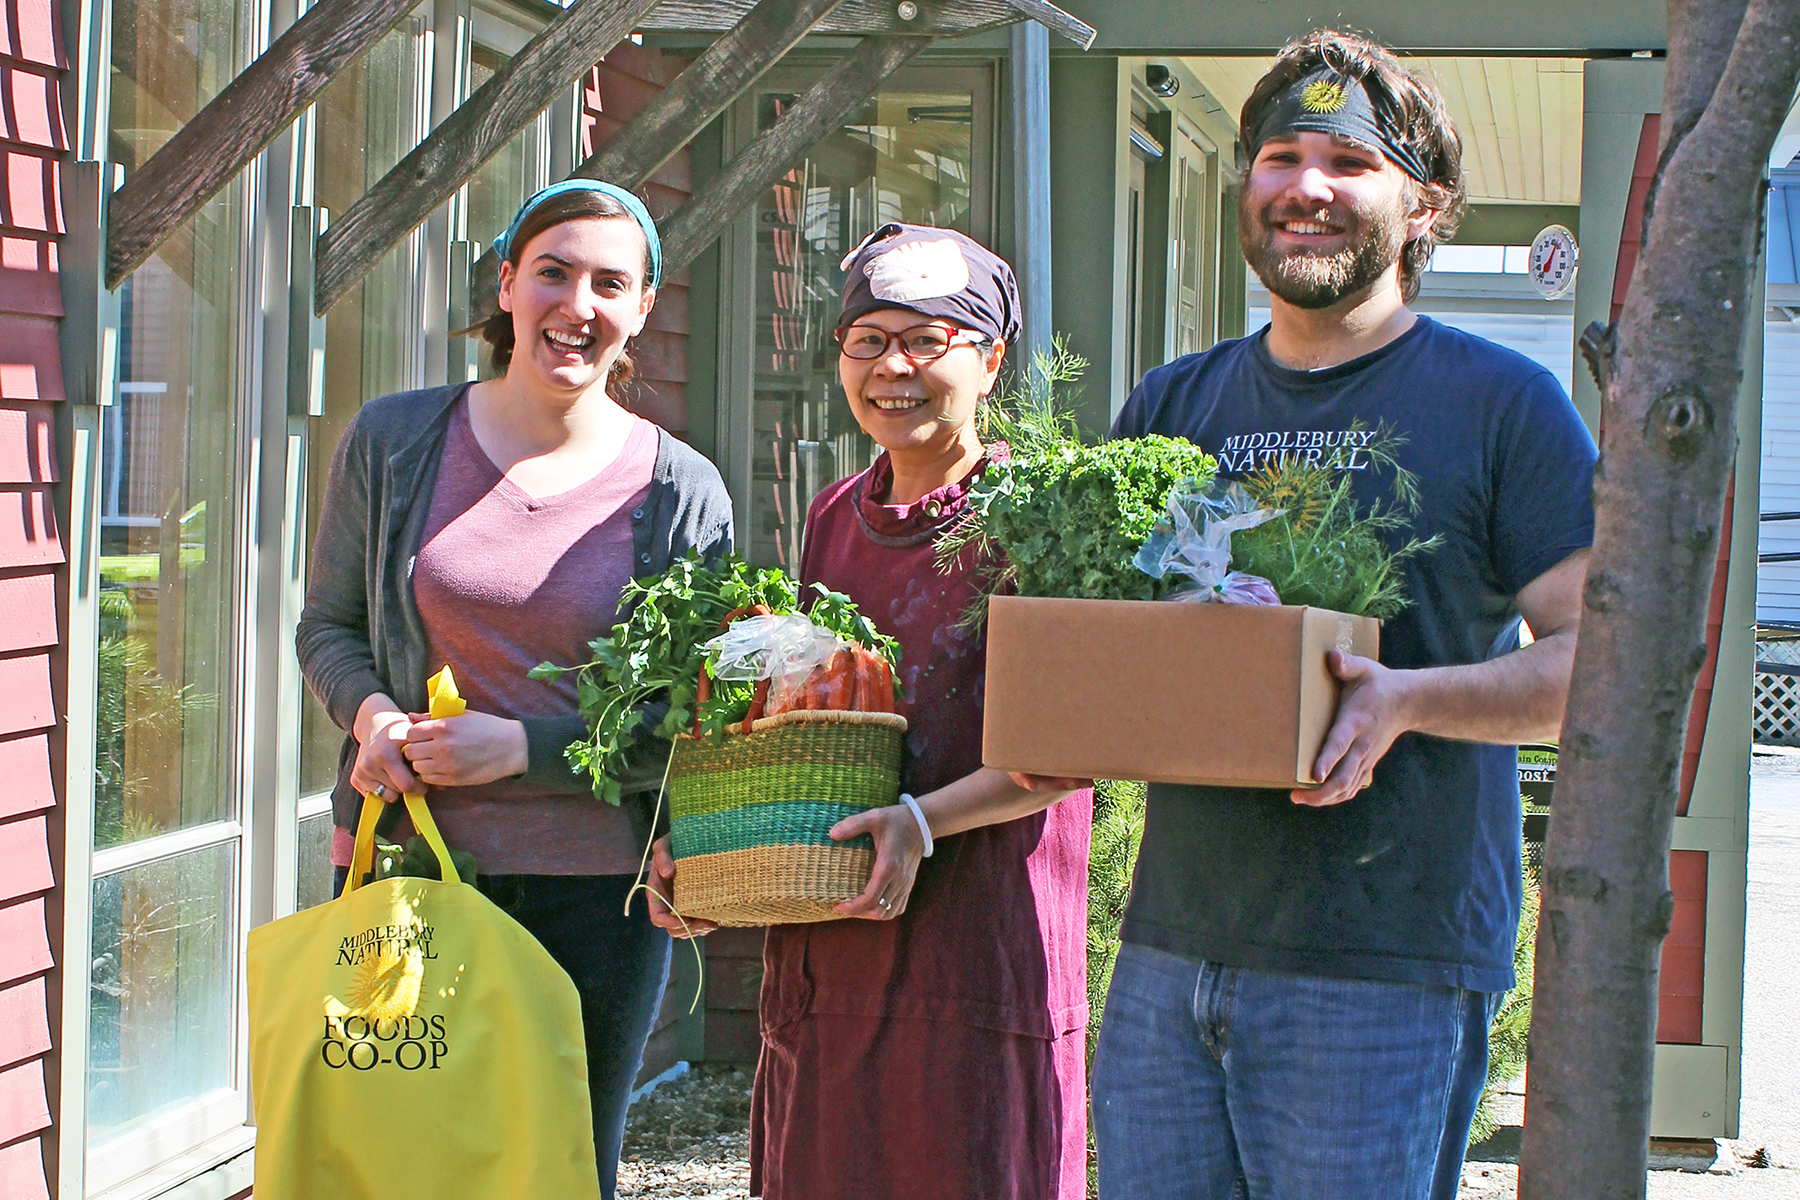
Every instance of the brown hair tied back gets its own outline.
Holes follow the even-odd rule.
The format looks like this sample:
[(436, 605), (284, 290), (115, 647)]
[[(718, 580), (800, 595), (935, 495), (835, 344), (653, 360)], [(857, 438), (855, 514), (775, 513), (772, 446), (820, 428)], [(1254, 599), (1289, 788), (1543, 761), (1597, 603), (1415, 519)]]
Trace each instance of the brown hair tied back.
[(1421, 203), (1439, 213), (1436, 221), (1424, 234), (1405, 245), (1398, 268), (1404, 302), (1411, 303), (1418, 294), (1421, 275), (1437, 244), (1452, 240), (1466, 207), (1466, 189), (1460, 164), (1461, 143), (1440, 92), (1428, 79), (1407, 69), (1389, 50), (1357, 34), (1334, 30), (1316, 30), (1286, 45), (1267, 74), (1254, 87), (1241, 109), (1239, 138), (1246, 152), (1253, 153), (1255, 135), (1269, 106), (1297, 81), (1324, 67), (1361, 82), (1372, 103), (1388, 112), (1406, 143), (1426, 166), (1429, 182), (1423, 184), (1407, 179), (1410, 203)]
[[(637, 219), (617, 200), (597, 191), (579, 190), (553, 196), (543, 201), (525, 217), (509, 247), (508, 262), (518, 271), (523, 250), (539, 234), (557, 225), (574, 220), (592, 218), (623, 220), (637, 229)], [(490, 357), (493, 371), (503, 375), (509, 366), (516, 343), (513, 313), (497, 309), (484, 321), (459, 333), (476, 333), (491, 346)], [(620, 399), (618, 388), (633, 378), (634, 366), (628, 354), (622, 349), (608, 372), (606, 391), (615, 401)], [(646, 242), (639, 286), (649, 281), (652, 269), (650, 250)]]

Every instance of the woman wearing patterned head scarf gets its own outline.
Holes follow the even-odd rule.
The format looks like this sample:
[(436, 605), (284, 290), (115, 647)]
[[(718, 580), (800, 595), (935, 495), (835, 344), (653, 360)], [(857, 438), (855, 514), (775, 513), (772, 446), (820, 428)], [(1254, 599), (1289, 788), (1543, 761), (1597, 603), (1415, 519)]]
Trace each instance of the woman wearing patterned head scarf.
[[(967, 489), (989, 460), (974, 419), (1019, 331), (1017, 290), (1007, 263), (958, 232), (889, 224), (851, 254), (838, 331), (840, 376), (856, 421), (884, 451), (870, 469), (826, 488), (810, 506), (801, 565), (802, 579), (844, 592), (903, 647), (899, 711), (909, 719), (902, 803), (847, 818), (831, 832), (836, 839), (872, 834), (878, 855), (868, 890), (838, 908), (849, 920), (771, 928), (766, 939), (761, 1005), (763, 1047), (754, 1090), (751, 1137), (752, 1193), (774, 1200), (900, 1197), (946, 1200), (1081, 1200), (1086, 1188), (1086, 873), (1092, 792), (1028, 791), (980, 764), (986, 635), (962, 624), (981, 582), (973, 559), (944, 575), (934, 564), (934, 538), (962, 509)], [(656, 866), (665, 890), (675, 870), (664, 841)], [(675, 931), (680, 926), (661, 908), (654, 919)]]

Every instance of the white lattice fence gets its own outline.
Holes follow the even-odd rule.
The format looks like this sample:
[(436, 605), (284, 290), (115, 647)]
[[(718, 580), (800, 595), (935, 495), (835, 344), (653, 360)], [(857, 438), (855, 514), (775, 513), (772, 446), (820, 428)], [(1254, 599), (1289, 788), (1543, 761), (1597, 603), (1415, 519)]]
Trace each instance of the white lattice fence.
[(1800, 673), (1773, 672), (1759, 670), (1755, 675), (1753, 720), (1755, 741), (1759, 743), (1800, 747)]

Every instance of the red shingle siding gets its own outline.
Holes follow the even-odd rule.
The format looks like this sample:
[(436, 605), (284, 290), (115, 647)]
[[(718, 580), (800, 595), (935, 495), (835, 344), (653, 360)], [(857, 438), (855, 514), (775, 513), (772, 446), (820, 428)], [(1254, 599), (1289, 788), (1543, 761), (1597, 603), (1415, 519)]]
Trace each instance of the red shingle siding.
[(50, 1048), (44, 977), (40, 976), (16, 985), (0, 989), (0, 1068), (46, 1053)]
[(1656, 166), (1660, 128), (1660, 114), (1646, 114), (1641, 130), (1615, 268), (1610, 320), (1617, 321), (1635, 268), (1642, 237), (1643, 209)]
[[(61, 564), (64, 557), (56, 520), (53, 498), (48, 487), (0, 488), (0, 569)], [(5, 697), (0, 694), (0, 709), (5, 707)]]
[(48, 1192), (43, 1166), (42, 1140), (36, 1137), (10, 1145), (0, 1146), (0, 1195), (10, 1200), (47, 1200)]
[(0, 140), (59, 151), (67, 149), (66, 133), (60, 114), (57, 72), (14, 63), (0, 62)]
[(48, 942), (45, 898), (38, 896), (21, 903), (0, 906), (0, 983), (6, 983), (48, 970), (54, 964)]
[(7, 307), (10, 311), (41, 317), (59, 317), (63, 314), (57, 258), (56, 241), (16, 236), (0, 237), (0, 294), (7, 296)]
[(40, 733), (0, 741), (0, 779), (5, 783), (0, 788), (0, 820), (52, 808), (56, 802), (50, 769), (48, 735)]
[(1675, 913), (1661, 953), (1656, 1040), (1660, 1043), (1700, 1044), (1702, 1035), (1708, 854), (1703, 851), (1675, 851), (1671, 854), (1669, 873), (1671, 890), (1675, 898)]
[(0, 902), (50, 890), (55, 883), (49, 856), (46, 816), (40, 815), (0, 823)]
[[(54, 409), (50, 403), (25, 401), (17, 402), (0, 400), (0, 484), (29, 483), (52, 483), (61, 479), (55, 454)], [(5, 279), (0, 277), (0, 295), (5, 293)]]
[(62, 401), (65, 397), (61, 365), (58, 321), (52, 316), (25, 315), (16, 311), (20, 305), (29, 302), (30, 296), (8, 289), (0, 292), (0, 399), (19, 401)]
[(12, 1141), (43, 1130), (50, 1125), (43, 1061), (39, 1058), (0, 1071), (0, 1142)]
[(35, 234), (60, 234), (64, 232), (60, 198), (60, 164), (55, 156), (22, 147), (0, 146), (0, 160), (4, 160), (4, 173), (0, 180), (4, 187), (0, 192), (0, 225)]
[[(47, 572), (7, 578), (0, 576), (0, 653), (56, 645), (59, 639), (55, 608), (54, 577)], [(0, 773), (0, 785), (9, 781)]]
[[(684, 271), (665, 278), (646, 328), (628, 347), (636, 374), (636, 388), (625, 400), (633, 411), (680, 436), (689, 428), (686, 401), (688, 319), (687, 276)], [(581, 154), (585, 159), (628, 122), (687, 65), (687, 60), (626, 42), (613, 49), (589, 72), (583, 87)], [(693, 191), (691, 154), (685, 147), (661, 166), (639, 192), (653, 216), (661, 220), (685, 203)]]
[(57, 3), (52, 0), (5, 0), (0, 12), (0, 57), (20, 59), (27, 62), (60, 69), (66, 67)]
[(57, 0), (0, 0), (0, 781), (0, 1033), (0, 1195), (9, 1200), (45, 1200), (49, 1192), (45, 1158), (54, 1142), (46, 1089), (46, 1061), (60, 1035), (49, 1019), (46, 973), (55, 965), (48, 929), (62, 857), (50, 845), (51, 816), (59, 798), (52, 770), (52, 739), (61, 737), (51, 686), (51, 652), (60, 642), (59, 585), (65, 557), (51, 488), (60, 478), (54, 407), (65, 399), (59, 338), (62, 307), (58, 236), (65, 231), (60, 192), (60, 161), (68, 151), (67, 126), (60, 109), (60, 75), (66, 67)]

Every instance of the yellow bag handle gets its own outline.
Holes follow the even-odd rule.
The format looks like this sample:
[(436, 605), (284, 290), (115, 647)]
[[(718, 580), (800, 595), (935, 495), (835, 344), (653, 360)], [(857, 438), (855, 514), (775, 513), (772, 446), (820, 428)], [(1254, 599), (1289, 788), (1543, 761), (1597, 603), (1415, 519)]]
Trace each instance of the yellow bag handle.
[[(352, 862), (342, 895), (348, 895), (372, 869), (376, 826), (386, 803), (370, 793), (365, 796), (355, 840)], [(442, 883), (462, 883), (461, 877), (454, 864), (449, 850), (430, 813), (423, 794), (408, 792), (403, 798), (415, 829), (426, 841), (438, 859)], [(428, 681), (430, 718), (441, 719), (462, 715), (467, 706), (457, 689), (451, 668), (447, 665)]]

